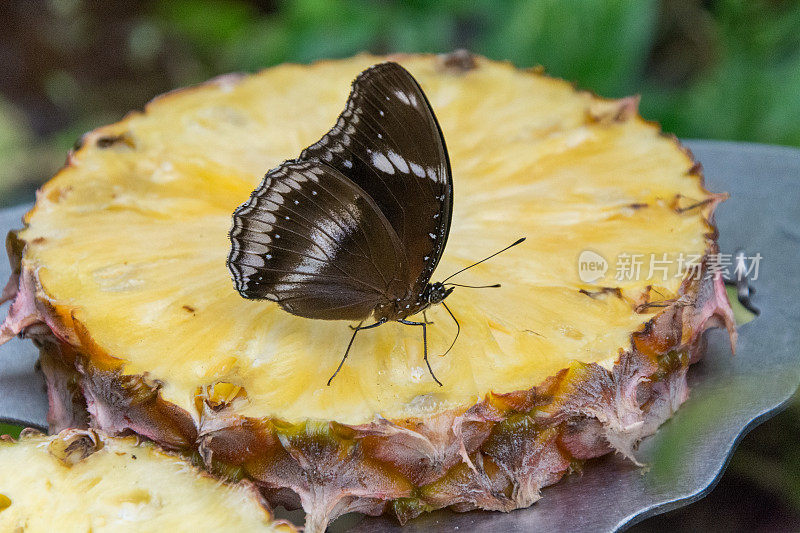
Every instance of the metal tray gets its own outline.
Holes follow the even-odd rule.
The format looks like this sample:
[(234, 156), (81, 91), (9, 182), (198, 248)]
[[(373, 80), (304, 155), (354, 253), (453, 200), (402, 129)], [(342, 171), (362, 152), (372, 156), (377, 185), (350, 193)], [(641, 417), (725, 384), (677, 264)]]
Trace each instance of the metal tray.
[[(753, 301), (762, 314), (740, 328), (737, 354), (732, 357), (723, 331), (709, 331), (707, 357), (690, 371), (691, 396), (677, 414), (639, 447), (638, 458), (649, 466), (643, 470), (615, 455), (588, 462), (582, 475), (572, 475), (544, 491), (542, 500), (529, 508), (505, 514), (484, 512), (456, 513), (440, 510), (407, 523), (403, 531), (482, 531), (593, 532), (621, 530), (645, 518), (691, 503), (709, 492), (724, 469), (737, 443), (750, 429), (779, 411), (790, 399), (800, 383), (800, 307), (797, 281), (800, 277), (800, 150), (780, 147), (691, 140), (687, 144), (704, 167), (709, 190), (730, 192), (731, 198), (717, 210), (721, 250), (728, 253), (740, 248), (763, 256)], [(0, 419), (38, 427), (45, 427), (47, 406), (43, 379), (33, 368), (38, 354), (30, 342), (15, 339), (0, 348)], [(350, 515), (335, 522), (331, 529), (370, 532), (401, 530), (397, 523), (385, 517), (358, 519)], [(0, 233), (17, 226), (25, 207), (0, 210)], [(0, 279), (8, 277), (8, 266), (1, 264)]]

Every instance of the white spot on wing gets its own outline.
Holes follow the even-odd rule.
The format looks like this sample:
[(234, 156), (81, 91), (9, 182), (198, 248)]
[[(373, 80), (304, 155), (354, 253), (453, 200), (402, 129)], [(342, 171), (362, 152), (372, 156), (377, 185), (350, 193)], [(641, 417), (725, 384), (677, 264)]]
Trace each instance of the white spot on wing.
[(404, 173), (409, 173), (410, 169), (405, 159), (396, 153), (392, 151), (388, 152), (389, 159), (394, 165), (397, 169)]
[(394, 174), (394, 168), (387, 157), (382, 153), (378, 152), (374, 152), (371, 154), (372, 160), (372, 164), (379, 170), (387, 174)]
[(325, 260), (304, 256), (291, 268), (292, 272), (283, 275), (274, 287), (279, 291), (290, 291), (297, 288), (294, 284), (298, 282), (313, 281), (322, 271), (326, 262), (334, 259), (338, 249), (333, 243), (341, 243), (346, 236), (355, 232), (362, 215), (355, 203), (350, 206), (353, 216), (339, 219), (339, 224), (326, 223), (321, 227), (316, 226), (312, 228), (309, 237), (311, 241), (316, 243), (324, 249), (328, 258)]
[(412, 94), (407, 94), (399, 90), (395, 91), (395, 96), (402, 102), (407, 105), (416, 106), (417, 104), (416, 96)]
[(420, 165), (413, 162), (409, 162), (410, 167), (412, 171), (416, 176), (421, 177), (425, 177), (425, 173), (424, 169)]

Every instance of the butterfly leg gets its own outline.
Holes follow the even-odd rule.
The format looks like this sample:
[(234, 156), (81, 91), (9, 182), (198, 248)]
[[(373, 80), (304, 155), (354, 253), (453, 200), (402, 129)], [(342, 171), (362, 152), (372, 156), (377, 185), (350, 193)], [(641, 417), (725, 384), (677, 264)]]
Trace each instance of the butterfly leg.
[(433, 321), (429, 321), (427, 318), (426, 311), (425, 309), (422, 313), (423, 315), (423, 322), (425, 322), (425, 324), (430, 325), (434, 323)]
[(349, 354), (349, 352), (354, 342), (356, 336), (358, 332), (362, 330), (369, 329), (379, 326), (386, 322), (386, 319), (382, 319), (377, 322), (368, 326), (362, 326), (363, 319), (358, 326), (354, 328), (350, 325), (349, 327), (354, 330), (351, 338), (344, 355), (337, 368), (333, 374), (329, 379), (326, 386), (329, 386), (342, 367)]
[(358, 330), (369, 329), (383, 324), (388, 320), (384, 319), (381, 319), (375, 323), (368, 326), (363, 326), (362, 328), (363, 321), (359, 323), (359, 325), (355, 327), (351, 325), (347, 326), (352, 330)]
[(426, 322), (416, 322), (410, 321), (403, 319), (398, 319), (398, 323), (399, 322), (406, 325), (418, 326), (422, 326), (423, 330), (424, 360), (431, 375), (434, 380), (439, 386), (443, 386), (441, 382), (438, 380), (433, 372), (428, 360), (427, 337), (427, 326)]

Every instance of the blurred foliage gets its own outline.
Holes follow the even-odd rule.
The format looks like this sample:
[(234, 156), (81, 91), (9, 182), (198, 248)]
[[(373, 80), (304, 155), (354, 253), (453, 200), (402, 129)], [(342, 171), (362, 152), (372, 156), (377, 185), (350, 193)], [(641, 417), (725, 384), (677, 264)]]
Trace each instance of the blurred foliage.
[(726, 286), (726, 292), (732, 308), (734, 317), (737, 327), (747, 323), (755, 319), (758, 316), (746, 308), (739, 302), (737, 290), (735, 286)]
[(642, 93), (642, 114), (682, 137), (712, 138), (800, 145), (800, 19), (800, 2), (787, 0), (409, 0), (174, 0), (169, 1), (7, 0), (0, 7), (0, 65), (0, 182), (0, 206), (30, 198), (31, 190), (56, 171), (73, 141), (84, 131), (117, 119), (130, 109), (140, 108), (153, 95), (230, 71), (253, 71), (281, 62), (308, 62), (321, 58), (346, 56), (362, 51), (446, 52), (460, 47), (522, 66), (543, 65), (548, 71), (608, 97)]
[(0, 436), (7, 435), (15, 439), (18, 439), (23, 428), (20, 426), (14, 425), (12, 424), (0, 423)]
[[(347, 56), (365, 50), (373, 52), (446, 52), (460, 47), (520, 66), (544, 65), (548, 72), (608, 97), (642, 93), (641, 113), (682, 137), (709, 138), (800, 145), (800, 2), (791, 0), (315, 0), (173, 0), (168, 1), (4, 0), (0, 9), (0, 206), (31, 200), (33, 190), (59, 168), (69, 147), (83, 132), (122, 117), (129, 109), (139, 109), (154, 95), (231, 71), (253, 71), (282, 62), (307, 62), (322, 58)], [(800, 452), (796, 446), (800, 427), (800, 408), (795, 407), (749, 437), (731, 463), (731, 474), (746, 488), (771, 494), (773, 507), (796, 518), (800, 515)]]

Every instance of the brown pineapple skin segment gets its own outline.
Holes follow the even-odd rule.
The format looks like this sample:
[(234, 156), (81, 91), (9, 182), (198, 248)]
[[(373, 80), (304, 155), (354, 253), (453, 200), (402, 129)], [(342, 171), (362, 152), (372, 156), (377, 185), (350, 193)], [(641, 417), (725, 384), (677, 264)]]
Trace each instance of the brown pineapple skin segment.
[[(724, 325), (734, 345), (736, 333), (721, 278), (706, 278), (706, 257), (701, 280), (684, 279), (676, 299), (632, 334), (629, 348), (621, 351), (611, 371), (596, 363), (575, 363), (527, 390), (499, 394), (489, 393), (481, 402), (423, 417), (389, 420), (377, 416), (373, 422), (351, 425), (330, 421), (287, 422), (274, 418), (245, 417), (235, 412), (236, 398), (229, 402), (210, 397), (208, 390), (198, 391), (195, 413), (164, 400), (159, 382), (146, 375), (127, 375), (122, 372), (123, 362), (97, 344), (72, 310), (52, 303), (33, 271), (20, 267), (25, 243), (12, 232), (7, 242), (14, 273), (2, 297), (13, 301), (8, 318), (0, 329), (0, 342), (20, 333), (30, 337), (41, 347), (50, 399), (52, 429), (85, 424), (84, 404), (93, 425), (112, 433), (131, 431), (149, 438), (167, 448), (199, 454), (206, 466), (221, 475), (242, 475), (256, 482), (273, 503), (305, 508), (308, 531), (321, 531), (333, 518), (353, 510), (373, 515), (391, 511), (403, 522), (426, 511), (448, 506), (460, 512), (476, 508), (506, 511), (532, 504), (540, 497), (540, 489), (557, 481), (579, 462), (616, 450), (633, 459), (636, 442), (655, 431), (687, 397), (686, 372), (702, 355), (702, 333), (710, 327)], [(616, 101), (595, 99), (586, 120), (608, 124), (637, 118), (635, 98)], [(706, 255), (716, 253), (716, 230), (710, 221), (714, 208), (725, 196), (708, 194), (709, 202), (700, 207), (706, 220)], [(443, 60), (443, 69), (456, 70), (475, 65), (460, 58)], [(702, 184), (702, 169), (695, 163), (689, 173)], [(229, 76), (208, 83), (235, 84), (241, 77)], [(675, 146), (692, 162), (692, 155), (674, 139)], [(128, 143), (126, 138), (108, 138), (107, 143)], [(177, 91), (159, 98), (166, 100), (182, 93)], [(97, 132), (86, 135), (96, 143)]]

